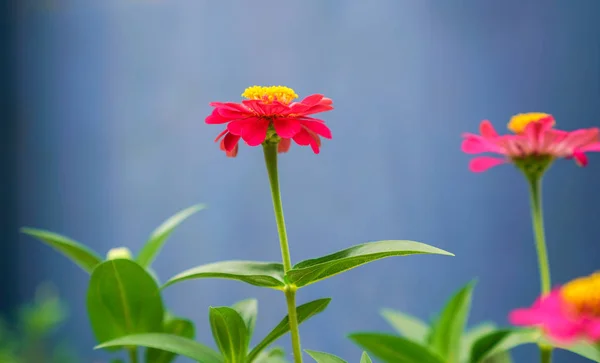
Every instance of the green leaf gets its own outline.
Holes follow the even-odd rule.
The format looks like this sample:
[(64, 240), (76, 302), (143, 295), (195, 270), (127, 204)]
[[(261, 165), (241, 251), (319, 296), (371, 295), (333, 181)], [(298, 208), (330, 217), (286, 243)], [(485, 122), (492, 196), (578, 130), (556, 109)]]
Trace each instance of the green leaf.
[(36, 238), (58, 251), (71, 260), (85, 271), (91, 273), (96, 266), (102, 262), (102, 260), (99, 255), (89, 248), (67, 237), (48, 231), (30, 228), (22, 228), (21, 232)]
[(347, 363), (346, 361), (334, 355), (328, 353), (315, 351), (306, 349), (305, 352), (309, 355), (318, 363)]
[(388, 323), (401, 335), (408, 339), (418, 343), (425, 343), (429, 332), (429, 328), (427, 324), (421, 320), (413, 316), (397, 311), (390, 309), (382, 309), (381, 314)]
[(471, 350), (477, 340), (483, 336), (497, 330), (496, 325), (490, 322), (485, 322), (480, 324), (473, 327), (463, 334), (461, 342), (460, 362), (467, 362), (470, 357)]
[(305, 286), (373, 261), (392, 256), (401, 256), (415, 254), (430, 254), (453, 255), (445, 251), (422, 243), (410, 241), (388, 240), (361, 244), (329, 255), (314, 259), (304, 261), (297, 264), (286, 274), (289, 281), (299, 287)]
[(249, 340), (245, 322), (237, 311), (229, 307), (211, 307), (209, 311), (209, 317), (212, 333), (216, 343), (227, 363), (243, 363), (247, 352)]
[(263, 351), (255, 358), (254, 363), (288, 363), (288, 360), (286, 358), (286, 354), (283, 348), (277, 347), (267, 351)]
[(360, 363), (372, 363), (372, 361), (367, 352), (363, 352), (361, 358)]
[(447, 363), (459, 363), (460, 356), (461, 340), (468, 316), (472, 298), (472, 292), (474, 285), (473, 281), (461, 289), (449, 300), (438, 319), (432, 328), (432, 332), (430, 336), (430, 344), (433, 349), (446, 359)]
[(502, 330), (497, 330), (482, 336), (475, 342), (472, 348), (469, 362), (474, 363), (479, 363), (500, 353), (509, 351), (514, 348), (520, 345), (538, 342), (542, 334), (537, 329), (504, 329)]
[(363, 333), (361, 332), (352, 334), (348, 337), (361, 347), (376, 357), (387, 363), (445, 363), (444, 359), (437, 354), (426, 347), (402, 337), (378, 333)]
[(150, 333), (146, 334), (139, 334), (122, 337), (96, 346), (95, 349), (114, 347), (135, 346), (139, 346), (160, 349), (191, 358), (199, 362), (206, 363), (222, 363), (223, 359), (219, 354), (210, 348), (199, 343), (191, 339), (170, 334), (158, 333)]
[[(290, 331), (289, 322), (289, 318), (287, 315), (264, 339), (251, 350), (247, 357), (247, 362), (253, 362), (256, 358), (258, 354), (276, 340), (285, 334)], [(299, 324), (300, 324), (313, 316), (325, 310), (332, 298), (323, 298), (306, 303), (297, 307), (296, 310)]]
[[(191, 339), (195, 339), (195, 328), (193, 322), (186, 319), (169, 316), (164, 319), (163, 330), (164, 333)], [(176, 354), (161, 349), (151, 348), (146, 349), (145, 362), (150, 363), (170, 363), (176, 358)]]
[(236, 310), (240, 315), (245, 322), (248, 334), (248, 341), (250, 341), (252, 337), (254, 330), (258, 312), (258, 303), (256, 299), (248, 299), (237, 302), (231, 307)]
[(206, 206), (202, 204), (198, 204), (180, 211), (163, 222), (159, 227), (155, 229), (138, 255), (137, 260), (140, 265), (144, 267), (149, 267), (152, 263), (156, 256), (160, 251), (166, 241), (176, 227), (189, 217), (199, 211), (205, 208)]
[(139, 265), (133, 261), (125, 259), (117, 259), (103, 262), (94, 269), (91, 276), (87, 294), (87, 308), (91, 325), (97, 341), (101, 343), (131, 334), (161, 332), (164, 313), (162, 300), (158, 287), (154, 279)]
[(282, 289), (285, 285), (283, 275), (283, 265), (279, 263), (273, 263), (250, 261), (223, 261), (196, 267), (185, 271), (173, 277), (164, 284), (163, 288), (185, 280), (205, 278), (218, 278), (231, 279), (245, 282), (252, 285), (277, 289)]
[(483, 360), (482, 363), (513, 363), (512, 357), (511, 356), (509, 352), (502, 352), (494, 355)]
[(579, 355), (591, 360), (595, 362), (600, 362), (600, 347), (593, 344), (585, 341), (581, 341), (574, 344), (564, 345), (553, 342), (545, 338), (541, 338), (540, 341), (544, 344), (551, 345), (557, 348), (561, 349), (566, 350)]

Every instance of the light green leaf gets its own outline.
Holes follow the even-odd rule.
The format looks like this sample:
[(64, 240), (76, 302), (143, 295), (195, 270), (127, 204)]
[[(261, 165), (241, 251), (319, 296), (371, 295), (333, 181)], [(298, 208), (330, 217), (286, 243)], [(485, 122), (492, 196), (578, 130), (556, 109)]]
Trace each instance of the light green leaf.
[(538, 342), (541, 337), (541, 333), (535, 329), (505, 329), (501, 330), (497, 330), (482, 336), (475, 342), (472, 348), (469, 362), (474, 363), (480, 363), (500, 353), (509, 351), (514, 348), (520, 345)]
[(460, 356), (461, 340), (468, 316), (472, 298), (472, 292), (475, 282), (471, 282), (457, 292), (449, 301), (444, 308), (440, 316), (436, 322), (432, 327), (430, 338), (430, 346), (436, 351), (449, 363), (459, 363)]
[(159, 289), (154, 279), (139, 265), (132, 260), (122, 259), (104, 261), (93, 270), (87, 293), (87, 308), (93, 332), (98, 342), (102, 343), (120, 337), (140, 333), (160, 332), (162, 328), (164, 309)]
[(248, 299), (237, 302), (231, 307), (236, 310), (240, 315), (244, 321), (246, 325), (248, 334), (248, 341), (250, 341), (252, 337), (254, 330), (258, 312), (258, 303), (256, 299)]
[[(247, 357), (247, 362), (253, 362), (259, 353), (266, 348), (272, 343), (285, 334), (290, 331), (289, 322), (289, 318), (287, 315), (264, 339), (251, 350)], [(313, 316), (325, 310), (332, 298), (323, 298), (306, 303), (297, 307), (296, 310), (299, 324), (300, 324)]]
[(460, 362), (467, 362), (470, 357), (471, 350), (474, 344), (479, 338), (492, 332), (497, 330), (496, 325), (490, 322), (485, 322), (480, 324), (473, 327), (463, 334), (461, 342)]
[(328, 353), (315, 351), (311, 350), (305, 350), (305, 352), (311, 356), (317, 363), (347, 363), (346, 361), (334, 355)]
[(363, 352), (361, 358), (360, 363), (372, 363), (372, 361), (367, 352)]
[(205, 278), (218, 278), (231, 279), (245, 282), (252, 285), (277, 289), (282, 289), (285, 285), (283, 275), (283, 265), (279, 263), (273, 263), (250, 261), (223, 261), (196, 267), (185, 271), (173, 277), (164, 284), (163, 288), (187, 280)]
[(402, 337), (378, 333), (363, 333), (361, 332), (352, 334), (348, 337), (361, 347), (384, 362), (391, 363), (445, 363), (444, 359), (434, 352), (424, 346)]
[[(164, 333), (191, 339), (195, 339), (195, 328), (193, 322), (186, 319), (169, 316), (164, 319), (163, 330)], [(145, 361), (147, 363), (170, 363), (176, 358), (176, 354), (168, 351), (154, 348), (146, 348)]]
[(267, 351), (263, 351), (258, 355), (254, 361), (254, 363), (288, 363), (288, 360), (286, 358), (286, 353), (281, 347), (276, 347)]
[(401, 256), (415, 254), (429, 254), (452, 255), (451, 253), (422, 243), (410, 241), (390, 240), (361, 244), (329, 255), (314, 259), (304, 261), (297, 264), (286, 274), (289, 281), (299, 287), (305, 286), (330, 277), (373, 261), (392, 256)]
[(67, 257), (85, 271), (91, 273), (96, 266), (102, 262), (102, 260), (96, 252), (85, 246), (67, 237), (48, 231), (30, 228), (22, 228), (21, 232), (36, 238), (53, 248)]
[(222, 357), (216, 352), (210, 348), (199, 343), (191, 339), (182, 337), (176, 335), (160, 333), (150, 333), (146, 334), (140, 334), (127, 336), (103, 343), (94, 348), (97, 349), (112, 347), (139, 346), (160, 349), (171, 352), (175, 354), (185, 356), (203, 363), (223, 363)]
[(202, 204), (198, 204), (180, 211), (163, 222), (159, 227), (155, 229), (146, 243), (138, 255), (137, 260), (140, 265), (144, 267), (149, 267), (157, 255), (168, 238), (176, 227), (189, 217), (199, 211), (205, 208), (206, 206)]
[(248, 334), (245, 322), (237, 311), (229, 307), (211, 307), (209, 310), (209, 317), (212, 333), (216, 343), (220, 350), (226, 362), (231, 363), (243, 363), (247, 352), (249, 340), (248, 339)]
[(413, 316), (397, 311), (390, 309), (382, 309), (381, 314), (388, 323), (401, 335), (408, 339), (418, 343), (425, 343), (429, 333), (429, 328), (427, 324), (421, 320)]
[(574, 344), (564, 345), (553, 342), (545, 338), (541, 338), (540, 341), (545, 344), (554, 346), (554, 347), (572, 352), (595, 362), (600, 362), (600, 347), (593, 344), (585, 341), (581, 341)]
[(513, 363), (512, 357), (511, 356), (509, 352), (502, 352), (494, 355), (483, 360), (482, 363)]

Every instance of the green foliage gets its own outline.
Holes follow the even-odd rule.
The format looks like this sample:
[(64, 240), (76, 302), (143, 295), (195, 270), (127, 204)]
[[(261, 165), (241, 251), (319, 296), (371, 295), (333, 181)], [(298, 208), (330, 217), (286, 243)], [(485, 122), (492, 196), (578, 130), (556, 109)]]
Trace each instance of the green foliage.
[[(166, 313), (163, 325), (163, 331), (164, 333), (186, 338), (194, 340), (195, 336), (195, 328), (193, 323), (189, 320), (172, 316)], [(152, 348), (147, 348), (145, 356), (145, 363), (170, 363), (178, 356), (174, 353), (163, 350)]]
[(311, 356), (317, 363), (347, 363), (346, 361), (334, 355), (328, 353), (309, 350), (305, 350), (305, 352)]

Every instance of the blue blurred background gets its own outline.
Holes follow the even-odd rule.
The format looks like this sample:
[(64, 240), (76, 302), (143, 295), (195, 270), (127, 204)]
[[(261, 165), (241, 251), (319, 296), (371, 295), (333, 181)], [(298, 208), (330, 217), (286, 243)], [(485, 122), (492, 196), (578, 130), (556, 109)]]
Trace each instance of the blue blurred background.
[[(110, 248), (125, 245), (137, 252), (153, 228), (174, 212), (201, 201), (210, 206), (183, 224), (174, 234), (153, 266), (163, 280), (196, 265), (226, 259), (279, 260), (280, 256), (262, 150), (242, 145), (237, 159), (227, 159), (212, 140), (222, 128), (203, 124), (211, 101), (237, 101), (246, 86), (280, 84), (293, 87), (300, 96), (321, 92), (334, 100), (335, 110), (323, 115), (335, 138), (325, 142), (320, 155), (296, 146), (280, 159), (283, 198), (293, 261), (322, 255), (362, 242), (384, 239), (414, 239), (454, 252), (456, 257), (420, 256), (386, 259), (300, 290), (299, 303), (322, 297), (334, 297), (329, 310), (302, 326), (303, 347), (339, 355), (356, 362), (360, 351), (344, 337), (353, 330), (390, 330), (379, 314), (380, 307), (401, 309), (426, 319), (439, 310), (451, 293), (473, 278), (478, 278), (471, 324), (489, 319), (505, 326), (510, 309), (531, 304), (539, 287), (525, 181), (515, 169), (506, 165), (478, 175), (467, 171), (469, 157), (460, 153), (461, 132), (476, 131), (480, 120), (489, 118), (501, 130), (512, 114), (531, 111), (552, 112), (562, 129), (600, 126), (600, 1), (594, 0), (551, 2), (539, 0), (480, 1), (408, 0), (287, 1), (109, 0), (100, 1), (28, 0), (10, 5), (4, 15), (5, 45), (13, 52), (3, 60), (5, 85), (3, 128), (2, 234), (0, 302), (3, 313), (30, 296), (38, 283), (53, 280), (71, 307), (71, 319), (63, 331), (87, 362), (105, 355), (90, 350), (95, 344), (85, 313), (85, 292), (88, 276), (47, 247), (16, 232), (23, 225), (45, 228), (70, 236), (105, 254)], [(598, 225), (600, 157), (592, 154), (589, 168), (581, 169), (564, 160), (553, 166), (545, 182), (546, 223), (554, 284), (598, 269), (600, 230)], [(226, 305), (247, 297), (258, 297), (260, 306), (256, 337), (264, 335), (286, 314), (281, 294), (230, 281), (202, 280), (179, 284), (166, 290), (167, 305), (178, 314), (190, 317), (198, 324), (199, 340), (212, 345), (207, 315), (209, 305)], [(532, 362), (538, 354), (532, 345), (515, 350), (516, 362)], [(571, 354), (558, 353), (557, 362), (584, 362)]]

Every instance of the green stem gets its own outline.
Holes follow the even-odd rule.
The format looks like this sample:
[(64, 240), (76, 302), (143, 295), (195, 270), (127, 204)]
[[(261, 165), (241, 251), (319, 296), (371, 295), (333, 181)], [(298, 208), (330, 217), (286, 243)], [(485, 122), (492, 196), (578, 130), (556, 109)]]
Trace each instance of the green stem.
[[(551, 280), (547, 249), (545, 239), (545, 234), (543, 216), (541, 190), (542, 176), (536, 176), (528, 177), (530, 190), (530, 194), (532, 221), (535, 239), (538, 258), (538, 263), (541, 285), (541, 291), (542, 295), (548, 294), (551, 289)], [(539, 345), (540, 353), (540, 363), (552, 363), (552, 347), (544, 345)]]
[(138, 363), (138, 359), (137, 348), (133, 347), (128, 349), (130, 359), (130, 363)]
[[(264, 156), (270, 184), (274, 211), (280, 243), (281, 252), (284, 269), (285, 274), (292, 268), (284, 216), (281, 199), (278, 175), (277, 154), (277, 144), (267, 142), (263, 144)], [(285, 293), (288, 313), (294, 360), (295, 363), (302, 363), (302, 355), (295, 298), (296, 286), (288, 284), (285, 288)]]

